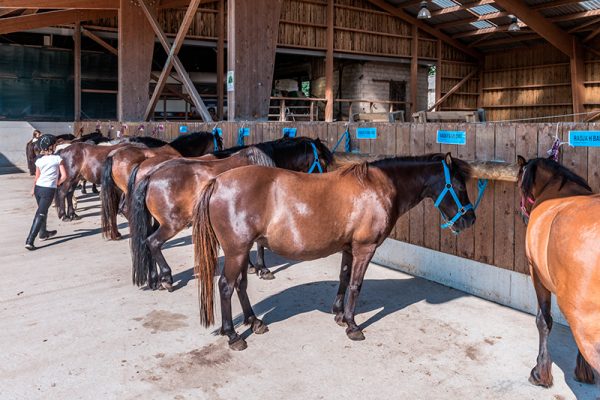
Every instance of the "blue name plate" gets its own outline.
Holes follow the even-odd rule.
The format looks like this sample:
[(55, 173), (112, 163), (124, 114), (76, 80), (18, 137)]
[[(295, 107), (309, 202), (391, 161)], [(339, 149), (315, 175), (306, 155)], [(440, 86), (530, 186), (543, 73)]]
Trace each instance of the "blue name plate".
[(373, 127), (371, 128), (357, 128), (356, 131), (356, 135), (357, 139), (376, 139), (377, 137), (377, 129)]
[(188, 127), (186, 126), (179, 126), (179, 132), (182, 133), (187, 133), (188, 131)]
[(284, 127), (282, 130), (283, 134), (283, 136), (294, 137), (296, 137), (297, 128)]
[(440, 144), (461, 145), (466, 145), (466, 131), (456, 131), (438, 130), (436, 137), (436, 143)]
[(247, 127), (243, 128), (240, 128), (239, 130), (239, 134), (240, 134), (244, 137), (249, 137), (250, 135), (250, 129)]
[(213, 131), (213, 135), (216, 132), (218, 135), (222, 137), (223, 136), (222, 131), (222, 129), (217, 127), (218, 128), (214, 128)]
[(600, 147), (600, 131), (569, 131), (568, 136), (568, 142), (570, 146), (579, 147)]

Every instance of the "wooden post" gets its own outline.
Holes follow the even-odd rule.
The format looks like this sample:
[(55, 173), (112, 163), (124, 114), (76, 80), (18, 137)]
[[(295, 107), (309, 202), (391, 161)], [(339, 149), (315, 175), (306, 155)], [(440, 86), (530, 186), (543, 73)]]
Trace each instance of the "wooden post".
[(224, 66), (224, 35), (225, 13), (225, 0), (219, 0), (218, 8), (217, 29), (218, 40), (217, 41), (217, 119), (222, 121), (224, 116), (223, 112), (224, 108), (224, 73), (225, 75)]
[(286, 121), (285, 103), (285, 99), (280, 99), (280, 112), (279, 121), (283, 122)]
[[(582, 48), (574, 37), (572, 41), (573, 51), (573, 55), (570, 59), (572, 97), (573, 107), (573, 114), (579, 114), (585, 112), (584, 102), (585, 92), (584, 79), (585, 81), (585, 68), (583, 60)], [(575, 122), (584, 120), (585, 115), (574, 115), (573, 119)]]
[(442, 88), (442, 50), (443, 42), (438, 38), (437, 45), (437, 56), (436, 65), (435, 88), (435, 103), (441, 98)]
[(120, 0), (120, 6), (118, 14), (118, 76), (117, 117), (119, 121), (141, 121), (149, 101), (149, 87), (154, 47), (154, 35), (151, 27), (138, 3), (130, 0)]
[(411, 57), (411, 72), (410, 91), (411, 111), (411, 115), (417, 111), (417, 100), (418, 78), (418, 29), (416, 25), (412, 25), (412, 30)]
[(80, 22), (76, 22), (73, 35), (74, 45), (74, 121), (81, 121), (81, 27)]
[(228, 76), (230, 72), (233, 80), (228, 88), (228, 121), (245, 120), (268, 120), (269, 104), (272, 86), (280, 15), (283, 0), (228, 0)]
[(334, 62), (333, 58), (334, 42), (334, 14), (335, 10), (334, 5), (334, 0), (328, 0), (327, 5), (327, 18), (326, 45), (325, 76), (325, 96), (326, 100), (325, 115), (325, 122), (333, 122), (334, 104), (333, 82)]

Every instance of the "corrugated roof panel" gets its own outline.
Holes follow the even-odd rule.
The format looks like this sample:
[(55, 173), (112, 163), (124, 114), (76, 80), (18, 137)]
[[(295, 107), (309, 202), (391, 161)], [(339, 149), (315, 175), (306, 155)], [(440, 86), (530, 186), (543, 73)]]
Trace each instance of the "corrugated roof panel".
[(495, 25), (487, 21), (475, 21), (477, 22), (472, 22), (471, 25), (479, 29), (490, 28), (495, 26)]
[(600, 9), (600, 1), (598, 0), (589, 0), (587, 1), (583, 1), (578, 4), (587, 10), (596, 10)]
[(498, 12), (499, 10), (492, 6), (485, 4), (487, 5), (482, 5), (470, 8), (470, 10), (474, 12), (479, 15), (483, 15)]
[(432, 0), (432, 2), (443, 8), (453, 7), (459, 4), (451, 0)]

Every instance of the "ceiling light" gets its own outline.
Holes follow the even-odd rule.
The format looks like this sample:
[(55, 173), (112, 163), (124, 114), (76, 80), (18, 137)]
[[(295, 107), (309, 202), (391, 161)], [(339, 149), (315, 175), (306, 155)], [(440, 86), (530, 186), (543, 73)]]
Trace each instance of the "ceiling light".
[(513, 32), (520, 31), (520, 27), (518, 23), (518, 19), (514, 16), (512, 16), (510, 25), (508, 26), (508, 30), (509, 32)]
[(420, 9), (417, 15), (417, 18), (420, 19), (430, 19), (432, 15), (427, 6), (427, 2), (426, 1), (422, 1), (420, 4)]

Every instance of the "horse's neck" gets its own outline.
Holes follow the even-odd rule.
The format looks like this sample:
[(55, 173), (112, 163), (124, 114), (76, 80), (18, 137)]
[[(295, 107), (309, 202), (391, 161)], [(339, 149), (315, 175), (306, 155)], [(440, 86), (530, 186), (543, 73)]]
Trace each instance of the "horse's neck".
[(398, 216), (400, 216), (420, 203), (426, 196), (427, 183), (430, 176), (434, 173), (433, 168), (433, 164), (425, 163), (401, 163), (392, 167), (383, 167), (379, 168), (390, 180), (395, 189), (395, 194), (396, 198), (394, 202), (398, 208)]
[(541, 192), (535, 198), (535, 205), (534, 207), (540, 204), (544, 201), (554, 199), (583, 195), (589, 195), (594, 194), (585, 188), (571, 181), (567, 181), (561, 189), (562, 179), (555, 179), (544, 186)]

